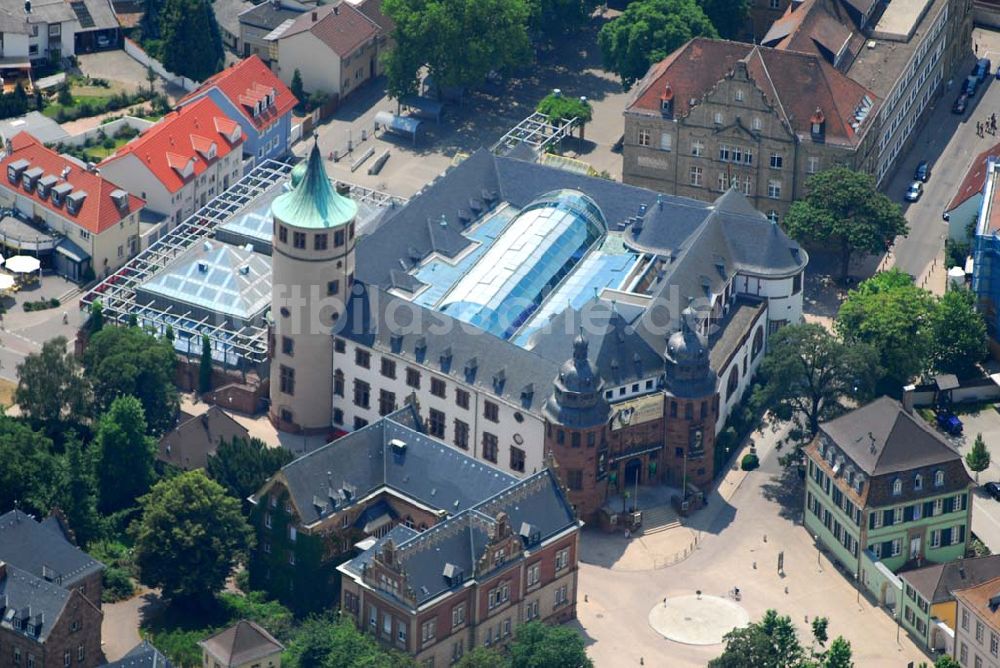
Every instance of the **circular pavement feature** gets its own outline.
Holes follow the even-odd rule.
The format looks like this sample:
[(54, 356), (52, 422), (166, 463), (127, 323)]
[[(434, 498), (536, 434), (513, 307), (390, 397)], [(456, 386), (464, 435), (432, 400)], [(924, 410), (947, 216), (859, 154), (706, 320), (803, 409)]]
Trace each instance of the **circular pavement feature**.
[(683, 595), (685, 596), (668, 597), (666, 605), (659, 603), (651, 609), (648, 618), (650, 626), (667, 639), (690, 645), (711, 645), (721, 643), (724, 635), (733, 629), (747, 625), (750, 620), (749, 614), (737, 603), (729, 599), (713, 596)]

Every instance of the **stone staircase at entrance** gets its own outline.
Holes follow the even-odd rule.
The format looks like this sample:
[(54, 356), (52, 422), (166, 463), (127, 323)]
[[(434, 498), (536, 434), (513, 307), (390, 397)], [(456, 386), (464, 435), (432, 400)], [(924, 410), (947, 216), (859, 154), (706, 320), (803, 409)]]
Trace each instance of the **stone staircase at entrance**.
[(642, 520), (641, 535), (648, 535), (668, 530), (681, 524), (679, 516), (670, 504), (662, 505), (642, 510)]

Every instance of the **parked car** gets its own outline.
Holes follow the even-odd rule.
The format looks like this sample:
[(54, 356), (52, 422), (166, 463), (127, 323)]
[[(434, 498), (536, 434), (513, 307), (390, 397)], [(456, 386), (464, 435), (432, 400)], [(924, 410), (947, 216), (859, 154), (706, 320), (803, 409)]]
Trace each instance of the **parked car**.
[(983, 490), (991, 497), (995, 500), (1000, 500), (1000, 483), (996, 482), (989, 482), (983, 485)]
[(931, 175), (929, 164), (926, 160), (922, 160), (915, 169), (914, 175), (914, 179), (925, 183), (928, 181)]
[(951, 435), (960, 435), (963, 430), (963, 425), (959, 418), (952, 412), (945, 409), (940, 409), (936, 415), (936, 421), (939, 428), (947, 433)]
[(971, 75), (966, 78), (963, 84), (962, 92), (972, 97), (975, 96), (978, 89), (979, 81), (978, 77)]
[(989, 77), (991, 70), (991, 61), (987, 58), (983, 58), (978, 60), (971, 73), (978, 78), (980, 82), (984, 81)]
[(904, 196), (905, 200), (911, 202), (915, 202), (919, 200), (923, 192), (923, 184), (919, 181), (915, 181), (911, 183)]
[(969, 98), (968, 94), (962, 93), (956, 100), (952, 108), (952, 112), (956, 114), (964, 114), (967, 109)]

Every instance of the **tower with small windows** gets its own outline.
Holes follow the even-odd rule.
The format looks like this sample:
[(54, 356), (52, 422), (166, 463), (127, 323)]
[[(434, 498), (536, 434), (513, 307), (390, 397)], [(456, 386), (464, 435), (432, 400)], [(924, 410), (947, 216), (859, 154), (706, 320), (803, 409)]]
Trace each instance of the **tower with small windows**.
[(280, 431), (302, 433), (327, 433), (332, 426), (333, 396), (333, 327), (343, 312), (346, 298), (352, 286), (355, 268), (355, 223), (357, 204), (348, 197), (337, 192), (327, 176), (318, 147), (314, 145), (306, 162), (293, 169), (291, 190), (274, 199), (271, 209), (273, 220), (270, 397), (270, 420)]

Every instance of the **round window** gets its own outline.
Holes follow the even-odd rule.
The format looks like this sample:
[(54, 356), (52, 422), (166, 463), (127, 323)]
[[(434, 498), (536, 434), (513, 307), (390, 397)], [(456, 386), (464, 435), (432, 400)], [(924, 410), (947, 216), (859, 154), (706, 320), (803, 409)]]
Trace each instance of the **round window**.
[(516, 433), (513, 436), (513, 441), (518, 445), (522, 445), (523, 443), (523, 438), (520, 434)]
[(286, 307), (281, 307), (280, 312), (281, 316), (286, 318), (290, 316), (290, 312), (288, 308)]
[(524, 417), (522, 413), (517, 411), (516, 410), (513, 416), (516, 422), (521, 423), (524, 421)]

